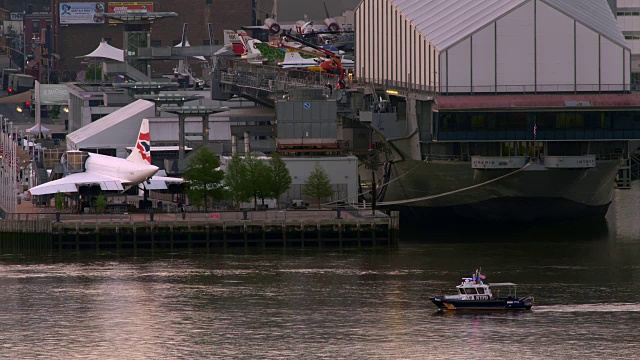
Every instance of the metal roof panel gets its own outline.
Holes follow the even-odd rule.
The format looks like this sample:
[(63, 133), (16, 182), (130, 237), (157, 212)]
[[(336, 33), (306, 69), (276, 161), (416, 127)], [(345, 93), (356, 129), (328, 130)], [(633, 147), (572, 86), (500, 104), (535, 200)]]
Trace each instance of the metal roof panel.
[[(389, 0), (436, 48), (442, 51), (454, 45), (517, 8), (533, 0)], [(570, 17), (619, 45), (628, 48), (627, 44), (619, 28), (611, 10), (606, 0), (539, 0)]]

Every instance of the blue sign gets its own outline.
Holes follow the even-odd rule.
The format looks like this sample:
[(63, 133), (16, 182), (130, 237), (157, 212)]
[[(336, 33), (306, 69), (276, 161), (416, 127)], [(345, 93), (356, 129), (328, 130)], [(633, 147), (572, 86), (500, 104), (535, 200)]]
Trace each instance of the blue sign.
[(309, 110), (311, 108), (311, 104), (309, 102), (305, 102), (303, 105), (303, 106), (305, 110)]

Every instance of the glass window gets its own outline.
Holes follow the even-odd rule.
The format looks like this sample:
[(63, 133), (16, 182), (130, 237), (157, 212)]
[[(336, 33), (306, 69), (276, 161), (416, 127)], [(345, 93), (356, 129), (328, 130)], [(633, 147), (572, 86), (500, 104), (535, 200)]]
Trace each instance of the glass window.
[(464, 288), (459, 288), (459, 293), (461, 294), (465, 294), (465, 292)]
[(471, 118), (471, 123), (472, 129), (476, 130), (483, 129), (483, 130), (487, 128), (487, 122), (486, 115), (484, 114), (473, 114)]
[(564, 113), (557, 113), (556, 116), (556, 128), (558, 129), (562, 129), (566, 128), (566, 114)]
[(478, 294), (483, 294), (485, 293), (485, 289), (483, 288), (478, 288), (477, 291), (478, 289)]
[(40, 25), (39, 21), (36, 20), (32, 22), (32, 29), (33, 35), (37, 37), (38, 39), (40, 36)]
[(477, 293), (475, 289), (476, 288), (466, 288), (465, 291), (466, 289), (466, 294), (475, 294)]

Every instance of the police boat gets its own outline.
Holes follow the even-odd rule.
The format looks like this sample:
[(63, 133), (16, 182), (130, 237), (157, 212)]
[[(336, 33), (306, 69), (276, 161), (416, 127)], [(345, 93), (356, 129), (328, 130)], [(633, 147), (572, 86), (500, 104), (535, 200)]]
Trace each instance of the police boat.
[(485, 275), (481, 274), (478, 269), (470, 278), (462, 278), (462, 283), (456, 287), (458, 292), (456, 295), (450, 295), (438, 296), (431, 298), (432, 302), (438, 307), (439, 311), (474, 310), (529, 310), (533, 307), (534, 297), (517, 297), (517, 285), (509, 282), (505, 283), (496, 283), (484, 284)]

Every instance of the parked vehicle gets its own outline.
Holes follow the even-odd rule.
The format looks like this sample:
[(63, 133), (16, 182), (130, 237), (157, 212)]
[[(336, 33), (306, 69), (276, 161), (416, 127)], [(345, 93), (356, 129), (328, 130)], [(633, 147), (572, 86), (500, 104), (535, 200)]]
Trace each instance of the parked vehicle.
[(309, 203), (305, 202), (304, 200), (298, 199), (293, 199), (295, 200), (290, 200), (288, 204), (288, 207), (294, 209), (306, 209), (309, 207)]
[(15, 74), (19, 72), (19, 70), (17, 69), (13, 69), (7, 68), (2, 70), (2, 90), (8, 90), (9, 84), (10, 84), (9, 79), (10, 74)]
[(16, 74), (9, 74), (9, 86), (8, 91), (9, 95), (13, 95), (22, 93), (30, 90), (34, 88), (35, 83), (35, 79), (32, 75)]

